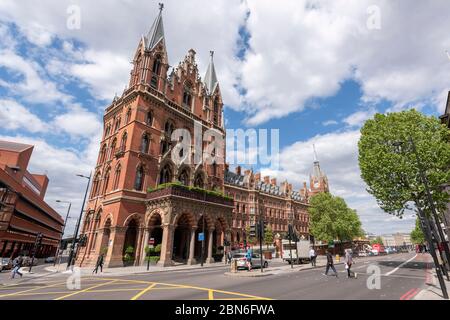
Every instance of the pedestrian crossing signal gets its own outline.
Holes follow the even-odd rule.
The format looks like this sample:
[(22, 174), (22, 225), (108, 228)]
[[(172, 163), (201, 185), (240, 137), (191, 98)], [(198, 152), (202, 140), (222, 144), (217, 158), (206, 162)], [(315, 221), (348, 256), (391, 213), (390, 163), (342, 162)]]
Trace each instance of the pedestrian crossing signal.
[(256, 225), (250, 225), (250, 229), (249, 234), (250, 237), (256, 237)]

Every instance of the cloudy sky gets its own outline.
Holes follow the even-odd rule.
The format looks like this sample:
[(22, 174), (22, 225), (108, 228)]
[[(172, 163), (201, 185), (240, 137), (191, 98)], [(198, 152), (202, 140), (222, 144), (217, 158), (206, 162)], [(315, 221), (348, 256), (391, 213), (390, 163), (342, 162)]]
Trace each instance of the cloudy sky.
[[(214, 49), (216, 67), (226, 107), (225, 114), (227, 128), (280, 129), (280, 168), (275, 170), (256, 165), (265, 174), (277, 175), (278, 181), (288, 179), (298, 189), (311, 173), (314, 143), (323, 170), (328, 176), (332, 193), (345, 198), (351, 207), (357, 209), (365, 230), (373, 233), (410, 232), (415, 218), (396, 219), (381, 211), (361, 180), (357, 160), (357, 144), (360, 126), (375, 113), (415, 108), (429, 115), (437, 116), (443, 113), (446, 94), (449, 88), (450, 60), (445, 52), (450, 49), (450, 21), (448, 17), (448, 1), (414, 2), (407, 0), (288, 0), (279, 1), (259, 0), (201, 0), (165, 1), (163, 16), (170, 64), (176, 66), (190, 48), (196, 49), (199, 68), (204, 74), (208, 61), (208, 51)], [(88, 174), (96, 162), (104, 109), (116, 94), (120, 95), (128, 81), (132, 57), (142, 34), (146, 34), (158, 12), (157, 1), (105, 0), (50, 0), (32, 1), (0, 0), (0, 139), (12, 140), (36, 145), (30, 167), (31, 171), (50, 175), (50, 184), (46, 200), (59, 212), (64, 213), (65, 208), (56, 204), (55, 199), (74, 201), (72, 216), (79, 212), (86, 181), (74, 174)], [(75, 222), (72, 218), (68, 228), (69, 234)]]

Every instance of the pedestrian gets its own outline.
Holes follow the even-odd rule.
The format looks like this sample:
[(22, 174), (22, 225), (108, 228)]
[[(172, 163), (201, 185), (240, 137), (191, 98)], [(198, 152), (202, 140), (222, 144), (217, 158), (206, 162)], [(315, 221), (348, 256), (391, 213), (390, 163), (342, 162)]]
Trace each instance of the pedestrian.
[(232, 250), (228, 251), (227, 255), (228, 263), (231, 264), (232, 258), (232, 251), (230, 251)]
[(102, 269), (104, 261), (104, 255), (105, 254), (101, 253), (98, 258), (97, 260), (95, 270), (94, 268), (93, 273), (97, 274), (98, 273), (98, 269), (100, 266), (100, 272), (102, 272)]
[(327, 276), (330, 268), (334, 271), (336, 278), (338, 278), (338, 274), (334, 266), (333, 259), (332, 255), (330, 250), (328, 250), (326, 254), (327, 260), (326, 270), (324, 274), (325, 275)]
[(350, 249), (346, 249), (345, 254), (345, 267), (347, 271), (347, 278), (350, 278), (352, 273), (354, 274), (355, 279), (357, 278), (357, 274), (351, 271), (351, 268), (353, 263), (353, 259), (352, 252)]
[(309, 255), (312, 267), (315, 267), (316, 265), (316, 258), (317, 256), (313, 247), (312, 246), (309, 252)]
[(252, 259), (252, 251), (250, 247), (247, 250), (246, 256), (246, 260), (248, 271), (251, 271), (252, 265), (251, 261)]
[(15, 275), (18, 274), (19, 274), (21, 278), (24, 275), (20, 272), (20, 268), (21, 268), (23, 263), (23, 259), (22, 254), (18, 254), (20, 255), (14, 259), (13, 262), (13, 268), (11, 274), (11, 279), (15, 278)]

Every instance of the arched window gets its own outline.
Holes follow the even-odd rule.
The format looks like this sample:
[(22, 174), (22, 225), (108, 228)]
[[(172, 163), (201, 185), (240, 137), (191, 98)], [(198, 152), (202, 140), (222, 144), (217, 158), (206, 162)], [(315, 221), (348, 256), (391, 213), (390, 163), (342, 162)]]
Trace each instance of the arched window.
[(213, 172), (213, 176), (217, 176), (217, 164), (214, 162), (212, 165)]
[(105, 160), (107, 148), (107, 146), (108, 145), (104, 144), (101, 149), (99, 160), (99, 164), (103, 163)]
[(121, 168), (120, 164), (116, 167), (115, 174), (113, 185), (113, 190), (117, 190), (119, 187), (120, 176), (121, 172)]
[(161, 184), (168, 183), (172, 181), (172, 174), (169, 166), (167, 164), (160, 172), (160, 179), (159, 184)]
[(125, 132), (122, 137), (120, 149), (121, 152), (124, 152), (126, 148), (127, 138), (127, 133)]
[(158, 85), (158, 79), (160, 74), (161, 66), (161, 58), (160, 56), (156, 56), (156, 57), (153, 64), (151, 82), (151, 86), (157, 89)]
[(110, 124), (107, 124), (105, 128), (105, 133), (104, 137), (105, 137), (109, 136), (111, 128)]
[(134, 189), (138, 191), (142, 191), (143, 187), (144, 177), (144, 171), (142, 166), (139, 166), (136, 171), (136, 175), (135, 180)]
[(150, 111), (148, 112), (147, 113), (146, 119), (146, 123), (148, 126), (152, 126), (153, 124), (153, 115), (151, 111)]
[(114, 138), (113, 142), (112, 142), (110, 150), (110, 154), (109, 158), (111, 159), (113, 158), (116, 151), (117, 140), (118, 139)]
[(114, 131), (116, 132), (118, 131), (120, 127), (121, 119), (119, 116), (116, 120), (115, 125)]
[(149, 139), (147, 134), (144, 134), (142, 137), (141, 142), (141, 146), (140, 151), (143, 153), (148, 153), (149, 151)]
[(170, 137), (172, 134), (174, 130), (174, 125), (169, 119), (165, 124), (165, 134)]
[(129, 108), (126, 114), (125, 123), (129, 123), (129, 122), (131, 118), (131, 109)]
[(188, 186), (189, 184), (189, 176), (187, 171), (185, 170), (183, 170), (179, 176), (178, 179), (183, 185)]
[(190, 109), (191, 108), (192, 98), (192, 92), (191, 87), (189, 83), (187, 83), (184, 87), (183, 100), (183, 104), (185, 107)]
[(217, 96), (214, 100), (213, 111), (213, 120), (214, 124), (218, 125), (219, 119), (219, 102)]
[(105, 175), (104, 180), (103, 188), (102, 193), (103, 194), (105, 194), (107, 192), (109, 184), (110, 176), (110, 169), (108, 168)]
[(194, 180), (194, 185), (195, 187), (204, 188), (204, 181), (201, 173), (197, 173)]
[(91, 197), (92, 198), (98, 195), (99, 191), (100, 180), (100, 172), (98, 172), (95, 176), (93, 181)]

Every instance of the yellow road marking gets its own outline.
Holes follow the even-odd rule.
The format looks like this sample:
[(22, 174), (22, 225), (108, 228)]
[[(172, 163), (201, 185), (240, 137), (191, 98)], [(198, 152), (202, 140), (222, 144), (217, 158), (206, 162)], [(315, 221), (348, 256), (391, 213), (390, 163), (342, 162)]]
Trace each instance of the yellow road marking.
[(87, 292), (92, 289), (106, 285), (116, 282), (117, 282), (117, 280), (113, 280), (108, 282), (95, 285), (85, 289), (74, 292), (71, 293), (57, 298), (53, 300), (61, 300), (81, 293)]
[(64, 282), (60, 282), (58, 283), (45, 286), (39, 287), (35, 287), (31, 289), (26, 290), (13, 293), (6, 294), (2, 295), (0, 295), (0, 298), (10, 296), (15, 296), (13, 295), (29, 292), (34, 291), (40, 289), (44, 289), (59, 285), (65, 284), (66, 282), (65, 280)]
[(208, 300), (214, 300), (213, 290), (209, 290), (208, 293)]
[(155, 286), (156, 286), (157, 283), (154, 283), (152, 284), (145, 289), (140, 292), (130, 299), (132, 300), (136, 300), (144, 294), (149, 291)]
[[(115, 289), (95, 290), (90, 290), (89, 293), (98, 293), (111, 292), (130, 291), (138, 291), (143, 289), (144, 288), (139, 288), (137, 289)], [(16, 296), (23, 296), (42, 295), (62, 294), (67, 294), (67, 291), (62, 291), (58, 292), (40, 292), (28, 293), (16, 294)]]

